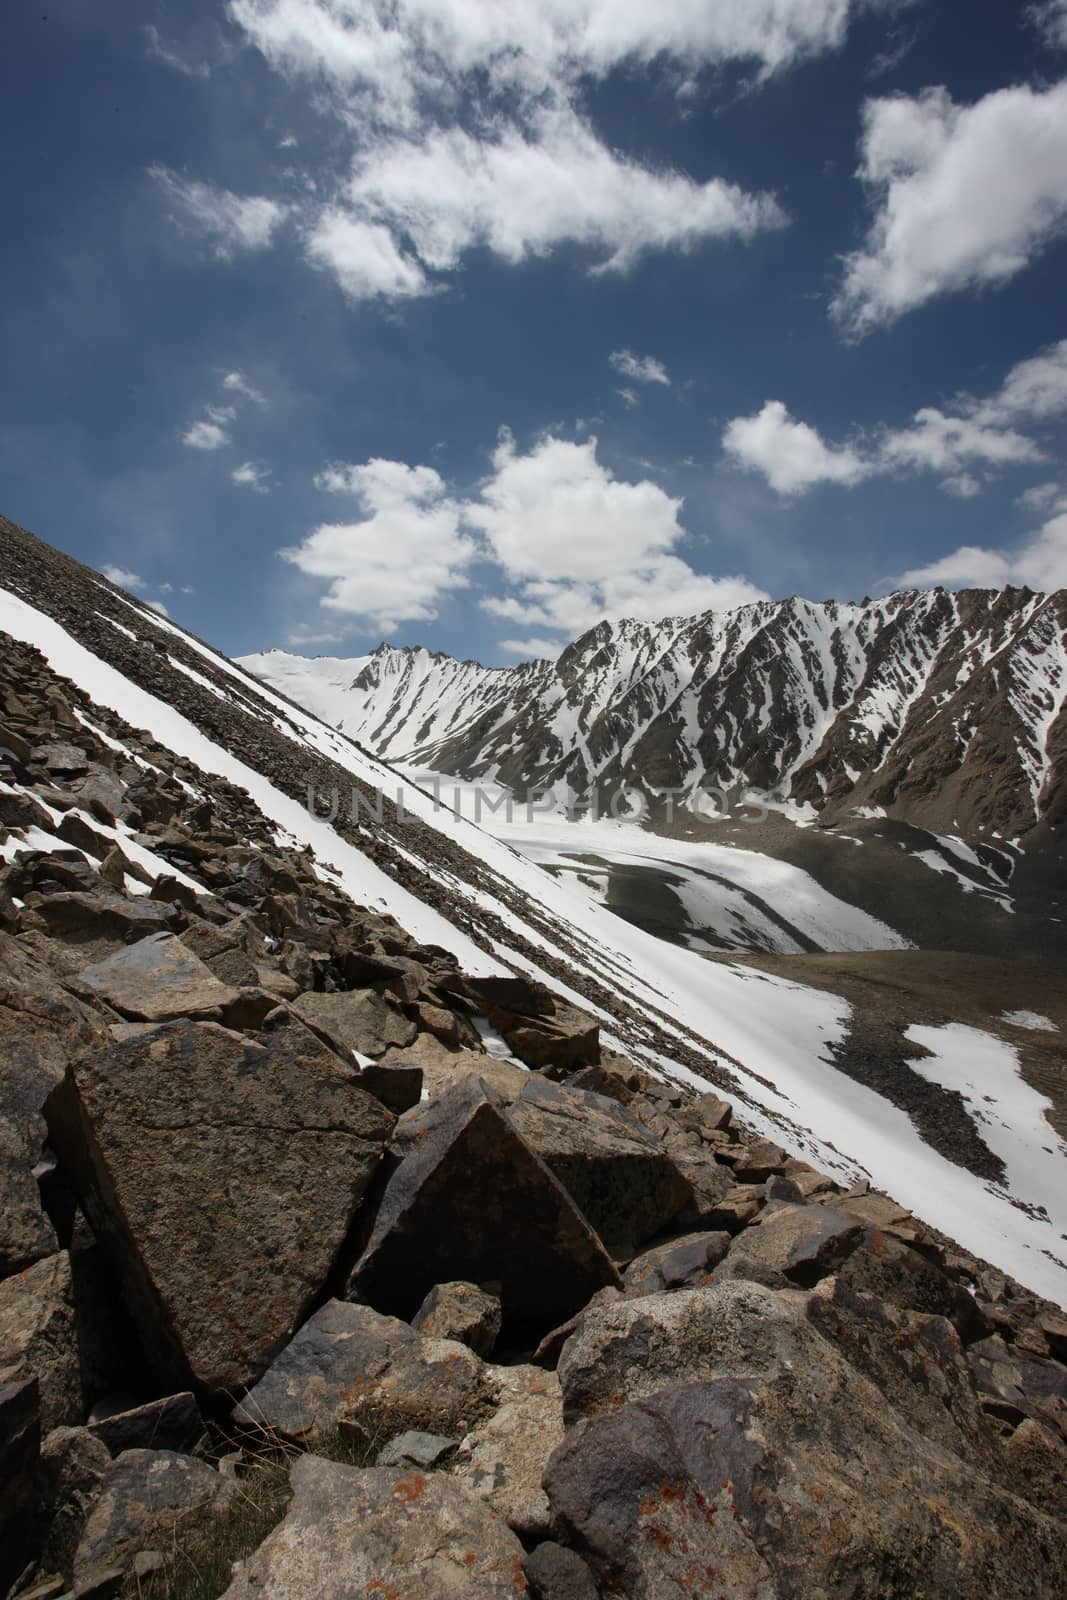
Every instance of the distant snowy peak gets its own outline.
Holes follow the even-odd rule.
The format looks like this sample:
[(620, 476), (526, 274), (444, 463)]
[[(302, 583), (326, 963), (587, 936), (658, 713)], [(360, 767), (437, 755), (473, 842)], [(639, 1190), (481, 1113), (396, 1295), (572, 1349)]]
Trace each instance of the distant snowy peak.
[(790, 600), (653, 623), (603, 621), (566, 647), (557, 659), (491, 669), (420, 649), (382, 645), (364, 658), (306, 658), (275, 651), (243, 658), (243, 666), (387, 760), (416, 763), (469, 779), (488, 778), (523, 789), (533, 785), (607, 792), (625, 783), (647, 791), (754, 788), (809, 803), (830, 817), (854, 806), (883, 807), (890, 815), (949, 831), (1016, 838), (1067, 820), (1067, 590), (1045, 596), (1023, 589), (954, 592), (908, 591), (860, 604)]

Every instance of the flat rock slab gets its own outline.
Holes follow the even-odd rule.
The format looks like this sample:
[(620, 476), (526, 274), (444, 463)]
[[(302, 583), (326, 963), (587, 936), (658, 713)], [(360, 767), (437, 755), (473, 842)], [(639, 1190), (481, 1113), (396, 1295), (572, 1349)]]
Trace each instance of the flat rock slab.
[(98, 1499), (86, 1522), (74, 1561), (75, 1578), (106, 1567), (129, 1568), (136, 1552), (159, 1543), (172, 1545), (182, 1521), (197, 1513), (223, 1509), (238, 1486), (202, 1462), (170, 1451), (137, 1449), (126, 1451), (113, 1462), (103, 1476)]
[(358, 1052), (363, 1055), (379, 1057), (391, 1046), (408, 1047), (415, 1039), (418, 1031), (416, 1023), (407, 1018), (392, 999), (372, 989), (361, 989), (331, 994), (312, 992), (301, 995), (292, 1005), (296, 1013), (323, 1038), (343, 1053)]
[(166, 934), (152, 935), (82, 971), (74, 983), (79, 992), (101, 998), (123, 1015), (136, 1021), (153, 1022), (216, 1015), (239, 999), (239, 991), (221, 982), (179, 939)]
[(350, 1280), (351, 1296), (404, 1316), (412, 1316), (434, 1285), (448, 1281), (499, 1282), (504, 1315), (548, 1330), (580, 1309), (597, 1289), (620, 1281), (603, 1245), (568, 1193), (508, 1120), (501, 1102), (485, 1084), (474, 1080), (447, 1092), (421, 1112), (405, 1117), (403, 1157), (386, 1184), (367, 1246)]
[(394, 1120), (381, 1104), (359, 1089), (345, 1064), (298, 1023), (280, 1027), (255, 1042), (210, 1023), (174, 1022), (138, 1032), (74, 1063), (46, 1108), (52, 1140), (121, 1279), (147, 1355), (169, 1388), (234, 1392), (256, 1379), (287, 1341), (321, 1292), (380, 1159)]
[(561, 1389), (557, 1375), (535, 1366), (520, 1366), (491, 1369), (498, 1388), (498, 1402), (490, 1415), (463, 1439), (452, 1472), (456, 1479), (481, 1498), (523, 1538), (542, 1537), (549, 1533), (550, 1509), (541, 1481), (549, 1459), (564, 1437)]
[(378, 1469), (359, 1470), (307, 1455), (296, 1462), (291, 1475), (293, 1497), (285, 1519), (243, 1565), (223, 1600), (363, 1600), (519, 1600), (526, 1591), (521, 1543), (482, 1503), (445, 1475)]
[(735, 1240), (727, 1260), (733, 1270), (748, 1265), (782, 1274), (787, 1280), (809, 1288), (843, 1263), (862, 1240), (865, 1230), (862, 1220), (844, 1211), (814, 1203), (804, 1204), (773, 1204), (763, 1214), (758, 1226), (748, 1228)]
[(33, 1377), (38, 1380), (42, 1429), (47, 1432), (56, 1427), (80, 1423), (84, 1413), (70, 1256), (63, 1251), (0, 1283), (0, 1383), (9, 1383)]
[(369, 1430), (386, 1434), (414, 1429), (445, 1434), (461, 1433), (492, 1404), (492, 1392), (482, 1362), (464, 1346), (451, 1341), (425, 1338), (405, 1323), (362, 1306), (334, 1300), (314, 1314), (234, 1411), (234, 1422), (301, 1442), (323, 1435), (343, 1419), (364, 1420)]
[(690, 1198), (689, 1186), (655, 1138), (623, 1105), (608, 1097), (565, 1088), (532, 1074), (508, 1110), (508, 1120), (560, 1181), (601, 1238), (610, 1245), (636, 1246), (663, 1230)]

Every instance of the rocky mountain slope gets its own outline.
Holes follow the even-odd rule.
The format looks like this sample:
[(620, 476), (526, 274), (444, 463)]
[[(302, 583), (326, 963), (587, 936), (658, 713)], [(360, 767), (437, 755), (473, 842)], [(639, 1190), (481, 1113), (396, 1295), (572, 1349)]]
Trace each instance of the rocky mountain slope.
[[(846, 1042), (847, 1007), (831, 993), (710, 963), (633, 929), (402, 782), (351, 743), (109, 584), (0, 519), (0, 1594), (35, 1600), (115, 1595), (280, 1600), (387, 1593), (406, 1600), (791, 1595), (1030, 1597), (1067, 1588), (1067, 1343), (1063, 1141), (1011, 1049), (972, 1027), (962, 1045), (989, 1058), (979, 1104), (958, 1072), (960, 1040), (925, 1013), (912, 1048), (930, 1089), (924, 1116), (951, 1109), (972, 1150), (937, 1150), (916, 1120), (834, 1054)], [(359, 814), (321, 815), (334, 785), (362, 796)]]
[(971, 838), (1042, 838), (1067, 815), (1067, 595), (1009, 591), (912, 591), (857, 605), (792, 600), (652, 624), (603, 622), (567, 647), (557, 659), (496, 670), (415, 649), (382, 645), (366, 658), (305, 658), (274, 650), (244, 658), (243, 665), (382, 757), (462, 776), (585, 796), (594, 788), (606, 800), (623, 783), (653, 795), (657, 789), (734, 791), (739, 784), (812, 805), (828, 819), (863, 807), (884, 809), (891, 818)]

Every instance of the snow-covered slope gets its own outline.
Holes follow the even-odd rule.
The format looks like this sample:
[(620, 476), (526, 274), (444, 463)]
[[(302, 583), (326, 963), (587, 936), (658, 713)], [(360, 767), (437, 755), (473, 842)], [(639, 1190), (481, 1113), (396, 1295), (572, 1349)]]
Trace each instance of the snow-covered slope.
[[(1027, 1162), (1013, 1159), (1006, 1187), (982, 1179), (931, 1149), (907, 1114), (844, 1069), (833, 1051), (845, 1040), (850, 1008), (836, 996), (751, 969), (714, 964), (634, 928), (435, 800), (332, 729), (111, 585), (0, 519), (0, 631), (37, 646), (55, 670), (133, 726), (150, 729), (161, 745), (247, 791), (287, 844), (312, 848), (319, 873), (342, 885), (358, 902), (388, 910), (418, 938), (442, 944), (474, 972), (513, 970), (533, 974), (601, 1016), (606, 1038), (652, 1068), (726, 1093), (746, 1121), (835, 1174), (867, 1177), (934, 1225), (1052, 1299), (1067, 1301), (1067, 1181), (1051, 1196), (1044, 1156), (1032, 1191)], [(355, 784), (365, 796), (380, 787), (403, 802), (404, 816), (386, 803), (380, 821), (326, 822), (304, 804), (311, 783), (320, 797), (330, 784)], [(1029, 1144), (1063, 1161), (1067, 1150), (1027, 1095), (1002, 1093), (997, 1110), (1017, 1152)]]
[(243, 658), (242, 665), (383, 757), (473, 779), (497, 780), (524, 791), (532, 784), (582, 796), (595, 787), (603, 801), (623, 783), (645, 791), (752, 788), (811, 804), (831, 815), (852, 807), (882, 807), (893, 817), (967, 837), (1026, 835), (1042, 819), (1054, 824), (1067, 816), (1067, 591), (1043, 597), (1026, 590), (948, 592), (908, 591), (858, 605), (792, 600), (656, 623), (604, 622), (567, 647), (558, 659), (493, 670), (425, 651), (381, 646), (366, 658), (305, 658), (275, 651)]

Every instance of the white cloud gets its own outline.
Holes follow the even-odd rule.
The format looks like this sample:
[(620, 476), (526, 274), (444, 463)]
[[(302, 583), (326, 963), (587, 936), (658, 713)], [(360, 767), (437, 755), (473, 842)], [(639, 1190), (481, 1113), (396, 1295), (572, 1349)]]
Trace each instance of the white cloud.
[(186, 179), (167, 168), (156, 166), (149, 169), (151, 174), (165, 189), (178, 206), (181, 220), (192, 224), (212, 240), (216, 256), (227, 260), (237, 254), (267, 248), (275, 232), (288, 213), (288, 206), (262, 196), (240, 196), (226, 189), (193, 179)]
[(320, 630), (315, 629), (309, 626), (302, 625), (290, 632), (286, 638), (286, 643), (291, 646), (302, 647), (323, 644), (335, 644), (341, 642), (344, 637), (343, 633)]
[(1067, 586), (1067, 508), (1051, 519), (1014, 554), (980, 547), (965, 546), (929, 565), (913, 569), (901, 576), (900, 587), (917, 587), (940, 584), (950, 587), (1000, 588), (1009, 585), (1026, 586), (1045, 593)]
[(266, 405), (266, 396), (251, 384), (240, 370), (232, 370), (225, 374), (222, 381), (224, 389), (240, 394), (260, 406)]
[[(717, 178), (701, 184), (676, 171), (654, 170), (612, 153), (573, 110), (553, 106), (537, 113), (530, 129), (499, 122), (488, 137), (475, 137), (461, 127), (439, 128), (418, 140), (396, 138), (374, 144), (358, 162), (348, 187), (349, 214), (329, 210), (316, 227), (312, 251), (332, 263), (329, 241), (347, 233), (340, 255), (357, 259), (356, 280), (368, 275), (371, 292), (422, 292), (417, 266), (398, 251), (393, 236), (407, 237), (425, 269), (453, 270), (469, 250), (482, 246), (512, 265), (547, 254), (564, 241), (583, 245), (600, 256), (597, 271), (627, 271), (645, 251), (668, 248), (687, 250), (708, 238), (751, 237), (761, 230), (784, 225), (784, 216), (773, 197), (750, 194)], [(372, 264), (369, 275), (363, 266), (369, 254)]]
[(134, 572), (115, 565), (104, 565), (100, 570), (109, 581), (118, 586), (128, 590), (142, 589), (147, 587), (147, 581)]
[(782, 401), (769, 400), (757, 415), (732, 419), (725, 428), (722, 445), (739, 466), (761, 473), (780, 495), (800, 494), (821, 482), (851, 487), (875, 476), (907, 471), (932, 471), (942, 475), (942, 488), (960, 498), (970, 498), (980, 492), (981, 482), (972, 469), (982, 466), (989, 470), (1045, 462), (1047, 453), (1033, 438), (1010, 425), (1016, 421), (1038, 425), (1067, 410), (1067, 340), (1013, 366), (999, 390), (984, 400), (960, 394), (949, 410), (923, 406), (905, 428), (883, 427), (852, 443), (829, 444), (812, 425), (792, 418)]
[(664, 364), (652, 356), (638, 357), (630, 350), (621, 350), (610, 353), (609, 361), (613, 368), (623, 376), (637, 382), (662, 384), (669, 386), (671, 381)]
[(269, 467), (264, 464), (251, 461), (245, 461), (230, 473), (232, 483), (241, 487), (247, 487), (258, 493), (265, 494), (271, 491), (271, 472)]
[(228, 431), (218, 421), (201, 419), (193, 423), (181, 436), (182, 443), (187, 447), (203, 451), (214, 451), (227, 445), (230, 441)]
[(362, 219), (344, 209), (329, 207), (322, 212), (306, 237), (305, 244), (309, 259), (332, 270), (343, 292), (354, 300), (378, 297), (406, 298), (430, 293), (433, 287), (418, 263), (398, 246), (388, 228)]
[(561, 640), (542, 637), (535, 637), (526, 639), (505, 639), (500, 641), (498, 646), (503, 652), (514, 655), (524, 660), (555, 660), (561, 652)]
[(1054, 47), (1067, 49), (1067, 0), (1040, 0), (1029, 7), (1027, 13), (1028, 18), (1043, 34), (1047, 43)]
[(816, 484), (826, 482), (852, 486), (872, 474), (872, 465), (852, 446), (833, 447), (825, 443), (817, 431), (806, 423), (793, 419), (782, 401), (770, 400), (755, 416), (732, 419), (724, 431), (723, 442), (726, 453), (747, 470), (760, 472), (780, 496), (802, 493)]
[(152, 25), (145, 25), (144, 30), (149, 54), (182, 75), (188, 77), (205, 79), (211, 76), (210, 66), (205, 62), (188, 62), (171, 47), (165, 43), (156, 27)]
[(628, 387), (623, 387), (616, 390), (618, 395), (628, 409), (632, 409), (638, 406), (640, 398), (638, 393), (635, 389)]
[(441, 597), (449, 591), (467, 586), (466, 570), (477, 554), (476, 542), (460, 529), (461, 508), (438, 473), (430, 468), (377, 459), (361, 465), (337, 465), (326, 470), (316, 482), (321, 489), (354, 496), (363, 515), (354, 521), (321, 525), (298, 546), (280, 553), (307, 575), (328, 579), (330, 586), (321, 603), (325, 608), (359, 617), (390, 635), (401, 622), (434, 620)]
[(162, 601), (158, 600), (148, 600), (144, 602), (148, 607), (164, 617), (169, 617), (170, 614), (167, 607)]
[(1046, 513), (1054, 508), (1067, 510), (1067, 487), (1057, 482), (1047, 482), (1030, 487), (1019, 496), (1019, 503), (1029, 510), (1040, 513)]
[(873, 193), (877, 212), (864, 248), (847, 258), (844, 282), (832, 309), (851, 332), (861, 335), (948, 291), (1002, 283), (1019, 272), (1067, 225), (1067, 80), (1042, 90), (1020, 85), (996, 91), (971, 106), (956, 105), (945, 88), (928, 89), (917, 97), (899, 96), (869, 101), (865, 109), (860, 176)]

